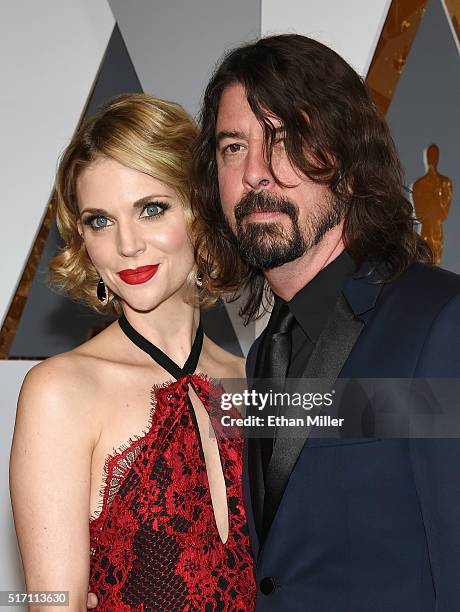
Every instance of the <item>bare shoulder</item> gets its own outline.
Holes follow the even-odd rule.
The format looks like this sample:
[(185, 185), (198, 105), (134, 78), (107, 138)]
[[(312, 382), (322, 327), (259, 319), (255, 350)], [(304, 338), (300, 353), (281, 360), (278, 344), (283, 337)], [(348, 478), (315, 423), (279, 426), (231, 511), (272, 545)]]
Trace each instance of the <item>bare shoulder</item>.
[(103, 373), (104, 356), (100, 346), (91, 340), (71, 351), (48, 358), (32, 368), (27, 374), (22, 385), (18, 403), (18, 420), (37, 421), (42, 419), (55, 421), (56, 425), (62, 420), (75, 426), (82, 425), (94, 425), (97, 418), (97, 404), (94, 400), (98, 391)]
[(21, 393), (36, 394), (52, 397), (59, 396), (63, 394), (67, 397), (71, 397), (73, 393), (82, 391), (82, 387), (85, 382), (88, 383), (88, 376), (91, 380), (91, 358), (80, 353), (78, 349), (71, 351), (48, 358), (32, 368), (26, 375), (22, 388)]
[(219, 378), (245, 378), (245, 359), (229, 352), (220, 347), (206, 336), (204, 347), (206, 355), (207, 370), (212, 377)]
[(51, 398), (63, 392), (71, 393), (73, 387), (78, 384), (79, 379), (79, 375), (78, 361), (72, 353), (66, 353), (48, 358), (32, 368), (27, 374), (24, 380), (21, 391), (21, 398), (25, 395), (29, 398), (38, 396)]

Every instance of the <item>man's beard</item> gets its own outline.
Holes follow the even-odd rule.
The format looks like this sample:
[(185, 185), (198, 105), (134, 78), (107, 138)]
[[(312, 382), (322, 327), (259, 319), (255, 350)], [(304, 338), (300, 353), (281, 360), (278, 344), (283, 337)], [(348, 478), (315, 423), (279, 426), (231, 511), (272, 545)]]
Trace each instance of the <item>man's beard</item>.
[[(256, 192), (252, 191), (245, 195), (236, 206), (234, 211), (236, 222), (236, 240), (241, 255), (247, 263), (258, 269), (267, 270), (281, 266), (298, 258), (320, 242), (328, 231), (335, 227), (342, 221), (344, 214), (343, 207), (338, 199), (331, 194), (327, 200), (318, 204), (316, 210), (308, 212), (307, 225), (302, 232), (298, 220), (298, 209), (289, 199), (276, 196), (265, 191)], [(250, 222), (243, 225), (244, 218), (251, 213), (258, 212), (279, 212), (287, 214), (291, 220), (291, 229), (285, 229), (279, 221)]]

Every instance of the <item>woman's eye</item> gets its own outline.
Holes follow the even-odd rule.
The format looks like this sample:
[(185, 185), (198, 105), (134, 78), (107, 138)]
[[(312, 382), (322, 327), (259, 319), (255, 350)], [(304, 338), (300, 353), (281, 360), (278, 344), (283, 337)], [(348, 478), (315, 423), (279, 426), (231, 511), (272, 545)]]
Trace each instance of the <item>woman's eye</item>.
[(92, 222), (93, 227), (98, 228), (98, 229), (101, 228), (107, 227), (108, 223), (108, 219), (105, 217), (96, 217)]
[(83, 219), (83, 223), (89, 227), (94, 230), (103, 230), (113, 224), (107, 217), (100, 215), (94, 215), (92, 216), (88, 216)]
[(164, 211), (164, 207), (159, 204), (154, 203), (150, 203), (145, 206), (143, 210), (143, 214), (142, 216), (148, 217), (152, 217), (157, 216), (163, 212)]

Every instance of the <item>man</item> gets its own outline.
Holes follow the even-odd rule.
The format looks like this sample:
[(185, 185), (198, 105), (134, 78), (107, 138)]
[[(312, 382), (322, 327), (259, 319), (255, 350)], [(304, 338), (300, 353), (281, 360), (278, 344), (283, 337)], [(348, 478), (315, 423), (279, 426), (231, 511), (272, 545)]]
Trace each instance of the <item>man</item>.
[[(229, 291), (245, 285), (247, 300), (241, 312), (247, 320), (254, 319), (263, 304), (266, 285), (274, 296), (274, 307), (266, 330), (250, 349), (247, 365), (248, 377), (326, 378), (456, 378), (460, 376), (460, 277), (431, 266), (431, 251), (414, 230), (413, 213), (402, 183), (402, 171), (389, 132), (358, 75), (334, 51), (311, 39), (296, 35), (269, 37), (232, 51), (217, 69), (206, 90), (201, 118), (202, 132), (196, 149), (193, 181), (196, 217), (205, 226), (202, 236), (213, 259), (203, 260), (199, 243), (196, 254), (205, 279)], [(307, 427), (301, 435), (249, 441), (246, 480), (248, 514), (254, 516), (251, 532), (258, 588), (258, 609), (318, 612), (450, 612), (460, 609), (460, 446), (458, 440), (313, 437)]]

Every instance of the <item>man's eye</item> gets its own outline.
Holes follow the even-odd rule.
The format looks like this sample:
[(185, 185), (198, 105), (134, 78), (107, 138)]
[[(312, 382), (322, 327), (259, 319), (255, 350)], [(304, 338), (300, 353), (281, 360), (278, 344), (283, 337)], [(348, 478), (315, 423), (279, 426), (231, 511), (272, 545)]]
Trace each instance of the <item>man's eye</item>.
[(237, 143), (233, 143), (224, 147), (223, 153), (225, 154), (229, 153), (230, 154), (238, 153), (241, 149), (242, 147), (243, 146)]

